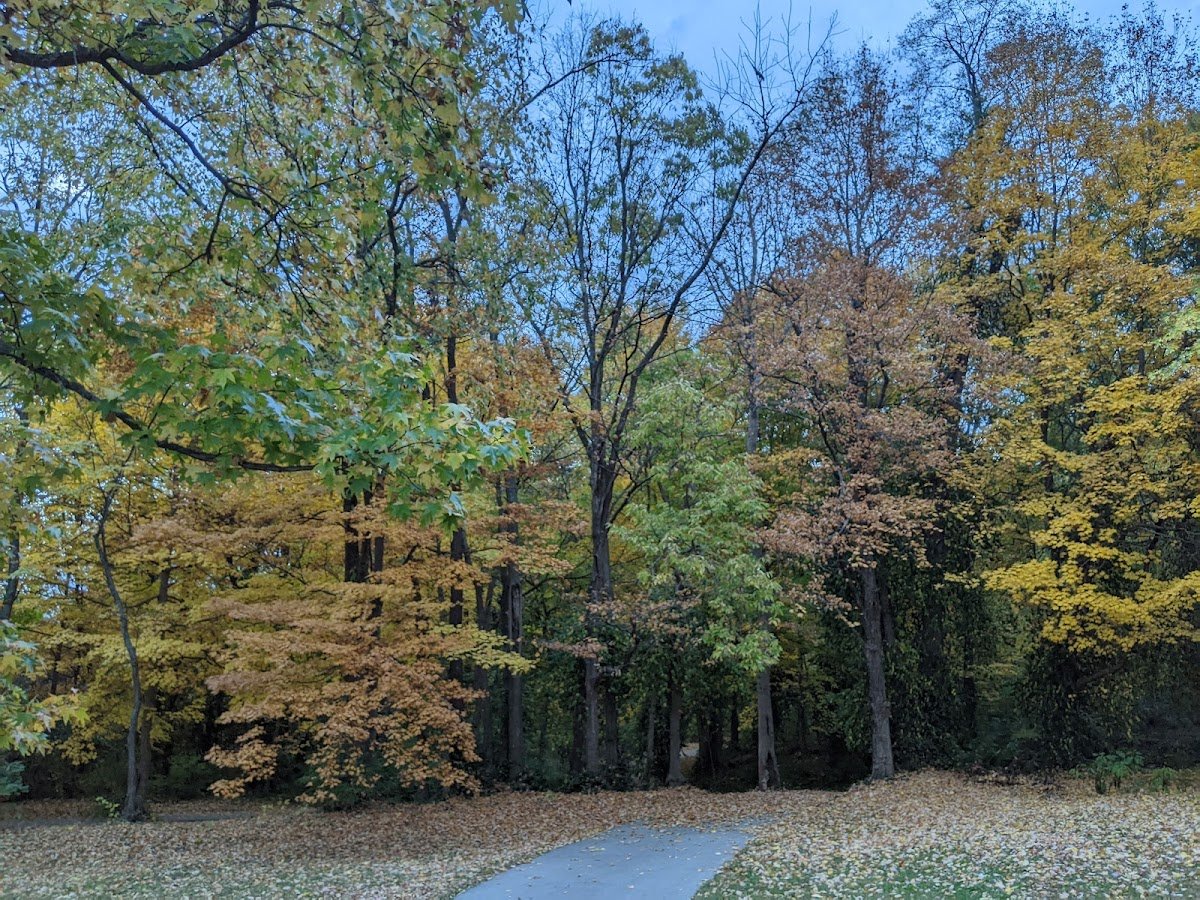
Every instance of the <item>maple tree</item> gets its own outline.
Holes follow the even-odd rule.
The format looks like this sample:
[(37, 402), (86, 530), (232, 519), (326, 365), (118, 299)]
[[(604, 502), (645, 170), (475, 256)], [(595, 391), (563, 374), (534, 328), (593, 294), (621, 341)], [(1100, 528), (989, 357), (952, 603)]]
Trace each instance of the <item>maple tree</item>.
[[(984, 582), (1035, 611), (1038, 632), (1057, 668), (1058, 710), (1077, 703), (1082, 687), (1105, 674), (1109, 661), (1142, 647), (1194, 641), (1195, 582), (1187, 566), (1195, 472), (1190, 379), (1182, 375), (1193, 351), (1176, 324), (1190, 307), (1189, 248), (1182, 241), (1189, 186), (1179, 176), (1191, 139), (1186, 124), (1194, 55), (1159, 19), (1118, 21), (1101, 49), (1092, 35), (1050, 19), (1029, 24), (996, 51), (996, 64), (1006, 66), (1010, 93), (994, 105), (975, 142), (959, 159), (976, 245), (1000, 262), (967, 286), (989, 309), (997, 346), (1012, 354), (1010, 365), (995, 377), (1002, 396), (977, 457), (990, 491), (1002, 490), (996, 539), (1003, 549), (989, 557)], [(1060, 752), (1089, 739), (1079, 733), (1062, 738)], [(1007, 173), (1003, 181), (976, 177), (1000, 167)], [(1033, 74), (1033, 52), (1042, 60)]]

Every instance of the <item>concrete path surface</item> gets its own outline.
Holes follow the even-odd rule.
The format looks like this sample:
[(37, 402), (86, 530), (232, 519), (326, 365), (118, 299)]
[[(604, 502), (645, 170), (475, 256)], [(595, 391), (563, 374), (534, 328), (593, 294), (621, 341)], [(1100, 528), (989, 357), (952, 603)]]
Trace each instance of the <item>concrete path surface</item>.
[(544, 900), (567, 897), (583, 900), (608, 900), (612, 898), (659, 900), (689, 899), (750, 837), (749, 831), (737, 828), (715, 831), (684, 828), (656, 829), (638, 824), (617, 827), (592, 837), (554, 850), (526, 864), (503, 873), (459, 895), (459, 900)]

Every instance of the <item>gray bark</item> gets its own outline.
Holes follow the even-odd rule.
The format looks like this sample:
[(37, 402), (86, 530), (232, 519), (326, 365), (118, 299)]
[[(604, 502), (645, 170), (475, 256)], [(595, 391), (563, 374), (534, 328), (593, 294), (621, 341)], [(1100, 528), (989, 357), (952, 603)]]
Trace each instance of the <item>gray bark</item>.
[(121, 817), (132, 822), (145, 818), (145, 782), (141, 775), (139, 761), (144, 767), (146, 760), (140, 760), (141, 724), (143, 709), (143, 690), (139, 659), (131, 631), (127, 607), (116, 583), (107, 544), (107, 525), (115, 495), (115, 487), (105, 492), (96, 530), (93, 537), (104, 579), (117, 614), (120, 633), (130, 667), (131, 689), (131, 709), (126, 736), (126, 791)]
[[(597, 612), (609, 605), (614, 595), (609, 534), (615, 483), (615, 468), (596, 461), (591, 468), (591, 512), (592, 568), (589, 596), (591, 607), (585, 617), (588, 633), (591, 637), (595, 629)], [(586, 658), (584, 662), (585, 746), (585, 770), (594, 775), (601, 770), (600, 733), (601, 674), (599, 659)]]
[(758, 721), (757, 736), (758, 790), (766, 790), (777, 789), (782, 785), (775, 745), (775, 730), (771, 691), (770, 670), (766, 667), (757, 675), (756, 694)]
[(890, 779), (895, 774), (890, 729), (890, 707), (887, 699), (882, 626), (882, 607), (877, 572), (873, 565), (860, 570), (863, 597), (862, 604), (864, 648), (868, 675), (868, 694), (872, 731), (872, 779)]
[(669, 678), (669, 765), (667, 779), (668, 786), (676, 786), (684, 783), (681, 768), (682, 731), (682, 692), (673, 672)]
[(643, 783), (646, 788), (652, 787), (656, 765), (656, 746), (657, 710), (658, 704), (653, 692), (646, 699), (646, 717), (645, 772)]

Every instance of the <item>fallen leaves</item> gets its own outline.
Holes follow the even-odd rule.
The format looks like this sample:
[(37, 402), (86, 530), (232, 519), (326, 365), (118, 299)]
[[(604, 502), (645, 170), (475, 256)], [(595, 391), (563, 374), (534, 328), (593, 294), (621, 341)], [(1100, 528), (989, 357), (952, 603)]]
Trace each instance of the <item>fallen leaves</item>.
[(829, 803), (798, 808), (767, 827), (698, 896), (702, 898), (898, 897), (1044, 897), (1048, 898), (1125, 897), (1191, 897), (1200, 895), (1200, 796), (1196, 792), (1097, 796), (1071, 785), (1052, 791), (1032, 785), (1003, 786), (945, 773), (926, 772), (887, 783), (860, 786)]
[(688, 788), (635, 793), (576, 794), (508, 793), (422, 805), (380, 806), (343, 814), (293, 807), (260, 809), (251, 817), (214, 821), (24, 827), (0, 833), (0, 897), (300, 897), (447, 898), (496, 872), (617, 825), (640, 821), (656, 826), (718, 827), (756, 821), (757, 837), (699, 895), (708, 898), (835, 897), (1084, 897), (1105, 896), (1186, 897), (1200, 894), (1200, 795), (1193, 790), (1177, 793), (1097, 796), (1074, 786), (1053, 790), (986, 783), (947, 773), (928, 772), (844, 792), (792, 791), (764, 794), (712, 794)]
[(255, 817), (203, 822), (154, 821), (143, 824), (78, 824), (0, 831), (0, 896), (9, 897), (264, 897), (317, 897), (426, 898), (448, 897), (488, 876), (553, 848), (626, 823), (641, 821), (657, 826), (715, 827), (780, 814), (833, 797), (821, 792), (783, 792), (766, 796), (755, 794), (712, 794), (688, 788), (644, 792), (580, 794), (508, 793), (422, 805), (380, 806), (348, 813), (323, 813), (313, 809), (293, 807), (260, 810)]

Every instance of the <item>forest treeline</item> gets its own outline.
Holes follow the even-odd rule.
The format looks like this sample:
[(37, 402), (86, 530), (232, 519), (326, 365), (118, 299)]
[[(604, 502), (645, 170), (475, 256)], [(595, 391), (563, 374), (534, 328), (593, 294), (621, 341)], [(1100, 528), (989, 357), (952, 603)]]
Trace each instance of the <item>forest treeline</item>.
[(0, 658), (0, 790), (14, 796), (122, 796), (125, 816), (142, 817), (148, 799), (267, 792), (334, 806), (491, 787), (643, 787), (681, 782), (680, 747), (698, 744), (692, 780), (726, 789), (840, 783), (922, 766), (1068, 768), (1117, 751), (1176, 768), (1200, 761), (1200, 394), (1196, 276), (1200, 268), (1200, 54), (1192, 26), (1150, 7), (1102, 21), (1020, 0), (933, 1), (891, 48), (839, 50), (837, 37), (767, 22), (706, 77), (654, 44), (640, 25), (578, 16), (547, 25), (516, 0), (286, 3), (273, 0), (35, 0), (4, 6), (0, 32), (0, 533), (5, 559)]

